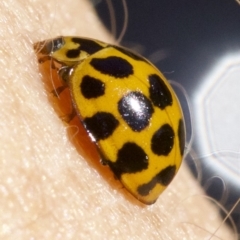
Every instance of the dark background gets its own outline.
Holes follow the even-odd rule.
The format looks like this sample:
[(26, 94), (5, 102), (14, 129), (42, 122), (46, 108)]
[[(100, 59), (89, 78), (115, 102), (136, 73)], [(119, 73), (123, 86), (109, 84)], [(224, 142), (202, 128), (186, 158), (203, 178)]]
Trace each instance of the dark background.
[[(144, 48), (143, 56), (147, 57), (151, 54), (159, 50), (167, 51), (167, 57), (156, 64), (163, 72), (171, 72), (171, 79), (180, 82), (189, 93), (199, 79), (218, 58), (227, 53), (240, 49), (240, 5), (234, 0), (185, 0), (180, 1), (176, 0), (152, 0), (144, 1), (132, 0), (127, 2), (129, 14), (129, 18), (127, 30), (121, 44), (129, 47), (129, 43), (142, 45)], [(118, 36), (123, 24), (123, 8), (120, 0), (113, 1), (118, 27)], [(101, 18), (106, 26), (110, 27), (110, 22), (108, 8), (104, 0), (102, 3), (97, 5), (97, 10)]]
[[(121, 42), (121, 45), (139, 50), (146, 57), (151, 59), (151, 55), (159, 51), (161, 60), (155, 63), (160, 70), (164, 73), (166, 77), (180, 83), (188, 93), (190, 100), (194, 98), (194, 93), (199, 85), (201, 85), (201, 79), (219, 59), (228, 54), (240, 51), (240, 6), (237, 1), (233, 0), (161, 0), (162, 1), (154, 0), (143, 1), (135, 0), (128, 0), (127, 4), (129, 15), (127, 30)], [(236, 183), (230, 183), (228, 191), (228, 198), (224, 205), (229, 211), (240, 197), (239, 188), (236, 189)], [(119, 36), (123, 24), (124, 14), (121, 0), (112, 1), (114, 7), (117, 24), (117, 36)], [(106, 26), (110, 29), (110, 21), (108, 7), (105, 1), (100, 1), (96, 6), (96, 10)], [(209, 187), (205, 192), (217, 200), (223, 187), (216, 183)], [(215, 169), (208, 169), (202, 166), (204, 170), (203, 177), (201, 184), (204, 185), (204, 179), (208, 179), (217, 174)], [(240, 233), (240, 205), (231, 214)], [(192, 165), (193, 175), (196, 171)], [(197, 143), (193, 146), (197, 149)], [(237, 183), (239, 187), (240, 183)]]

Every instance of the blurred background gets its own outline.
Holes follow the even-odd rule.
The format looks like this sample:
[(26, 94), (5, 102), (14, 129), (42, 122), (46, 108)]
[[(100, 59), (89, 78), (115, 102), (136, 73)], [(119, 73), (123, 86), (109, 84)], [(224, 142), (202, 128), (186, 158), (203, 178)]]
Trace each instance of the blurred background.
[[(189, 108), (186, 102), (186, 98), (179, 88), (174, 87), (183, 106), (188, 134), (187, 139), (193, 138), (190, 155), (185, 159), (192, 172), (208, 195), (216, 200), (227, 209), (234, 221), (240, 234), (240, 127), (240, 2), (236, 0), (203, 0), (195, 1), (163, 0), (159, 1), (155, 0), (144, 1), (132, 0), (127, 2), (128, 16), (127, 29), (120, 44), (140, 53), (154, 63), (164, 74), (169, 80), (179, 83), (185, 89), (189, 99), (192, 121), (189, 120)], [(108, 29), (112, 32), (111, 25), (112, 21), (110, 17), (107, 1), (92, 0), (100, 17)], [(121, 0), (112, 1), (117, 28), (116, 37), (120, 35), (124, 22), (124, 8)]]

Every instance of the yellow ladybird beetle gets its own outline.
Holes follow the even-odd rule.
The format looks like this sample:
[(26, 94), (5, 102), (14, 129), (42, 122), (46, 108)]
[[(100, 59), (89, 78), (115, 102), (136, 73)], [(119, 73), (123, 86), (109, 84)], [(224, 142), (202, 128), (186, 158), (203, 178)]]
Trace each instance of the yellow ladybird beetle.
[(180, 104), (172, 88), (160, 71), (147, 60), (125, 48), (86, 38), (61, 36), (56, 38), (36, 43), (34, 47), (36, 52), (40, 53), (45, 57), (39, 58), (40, 63), (50, 60), (59, 65), (58, 74), (70, 91), (73, 106), (92, 141), (96, 144), (104, 164), (108, 165), (114, 174), (122, 183), (127, 190), (140, 201), (146, 204), (154, 203), (163, 190), (167, 187), (179, 169), (183, 156), (185, 144), (185, 125)]

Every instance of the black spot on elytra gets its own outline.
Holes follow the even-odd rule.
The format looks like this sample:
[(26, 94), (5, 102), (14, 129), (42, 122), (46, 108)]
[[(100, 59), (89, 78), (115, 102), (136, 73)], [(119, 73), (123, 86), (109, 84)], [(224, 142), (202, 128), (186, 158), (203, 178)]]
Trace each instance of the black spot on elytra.
[(110, 113), (104, 112), (99, 112), (97, 113), (91, 117), (88, 117), (83, 120), (84, 124), (87, 130), (92, 134), (96, 141), (101, 140), (108, 138), (112, 134), (119, 124), (118, 120)]
[(111, 46), (114, 48), (126, 55), (135, 60), (139, 61), (143, 61), (148, 63), (149, 64), (146, 60), (146, 59), (141, 56), (130, 51), (128, 49), (117, 46)]
[(82, 78), (82, 81), (80, 85), (80, 89), (83, 96), (88, 99), (92, 98), (96, 98), (101, 96), (104, 95), (105, 91), (105, 84), (100, 80), (92, 77), (88, 75), (87, 75)]
[(178, 130), (178, 134), (179, 142), (180, 152), (182, 156), (183, 156), (185, 145), (185, 128), (184, 123), (182, 119), (179, 120)]
[(173, 147), (174, 141), (174, 132), (172, 128), (169, 124), (165, 124), (159, 128), (154, 134), (151, 140), (151, 148), (154, 153), (158, 155), (162, 155), (167, 156), (171, 151)]
[(155, 106), (156, 106), (163, 110), (165, 107), (173, 105), (172, 104), (172, 96), (167, 86), (164, 82), (158, 75), (154, 74), (153, 74), (148, 77), (150, 85), (150, 98)]
[(147, 127), (154, 111), (154, 110), (151, 103), (149, 99), (139, 92), (131, 92), (122, 97), (122, 98), (118, 103), (118, 110), (122, 117), (133, 131), (137, 131), (138, 132), (142, 130)]
[(176, 171), (176, 167), (175, 165), (173, 166), (169, 166), (159, 172), (156, 176), (152, 178), (152, 180), (147, 183), (140, 186), (139, 186), (137, 190), (139, 194), (143, 196), (147, 196), (156, 185), (156, 184), (160, 184), (164, 186), (170, 185), (169, 184), (172, 180), (175, 175)]
[(117, 160), (116, 162), (108, 161), (107, 162), (107, 163), (112, 170), (118, 179), (119, 178), (120, 178), (122, 174), (127, 173), (134, 173), (139, 172), (145, 169), (147, 169), (148, 165), (148, 157), (147, 155), (142, 148), (135, 143), (129, 142), (128, 142), (124, 144), (122, 148), (118, 151)]
[(128, 77), (128, 76), (133, 74), (133, 67), (129, 62), (122, 58), (114, 56), (109, 56), (111, 57), (101, 58), (93, 58), (90, 63), (93, 67), (95, 69), (103, 74), (109, 75), (114, 77), (117, 78), (123, 78)]
[(72, 38), (72, 42), (79, 44), (79, 47), (75, 49), (71, 49), (67, 51), (66, 56), (69, 58), (75, 58), (79, 57), (79, 56), (81, 52), (82, 51), (86, 52), (90, 55), (101, 50), (103, 47), (96, 42), (92, 40), (77, 38)]

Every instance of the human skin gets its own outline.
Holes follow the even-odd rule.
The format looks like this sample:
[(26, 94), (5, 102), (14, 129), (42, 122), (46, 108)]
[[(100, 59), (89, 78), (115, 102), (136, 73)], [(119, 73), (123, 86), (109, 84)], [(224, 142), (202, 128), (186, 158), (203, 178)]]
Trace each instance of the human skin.
[[(46, 76), (41, 76), (36, 56), (33, 50), (33, 43), (42, 40), (61, 35), (72, 35), (90, 37), (109, 42), (114, 41), (97, 18), (94, 10), (87, 1), (61, 1), (51, 0), (45, 1), (41, 0), (2, 0), (0, 4), (0, 47), (1, 57), (0, 114), (1, 118), (0, 127), (0, 239), (96, 239), (210, 239), (235, 239), (231, 230), (223, 224), (216, 207), (208, 201), (203, 192), (184, 164), (171, 184), (154, 205), (148, 206), (140, 203), (125, 190), (122, 186), (113, 176), (108, 167), (101, 165), (96, 151), (90, 145), (86, 135), (76, 121), (68, 126), (60, 119), (55, 102), (44, 85)], [(77, 137), (81, 139), (74, 140)]]

